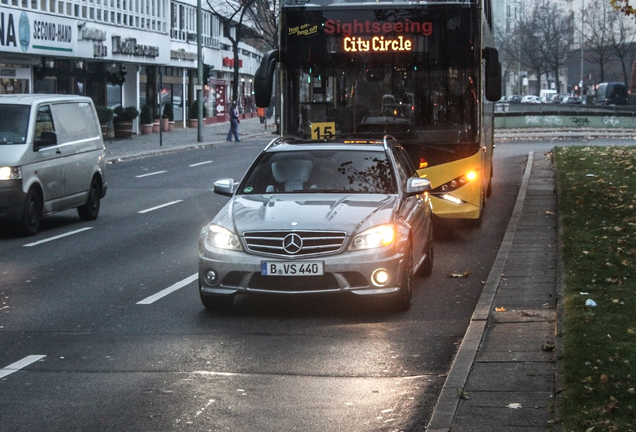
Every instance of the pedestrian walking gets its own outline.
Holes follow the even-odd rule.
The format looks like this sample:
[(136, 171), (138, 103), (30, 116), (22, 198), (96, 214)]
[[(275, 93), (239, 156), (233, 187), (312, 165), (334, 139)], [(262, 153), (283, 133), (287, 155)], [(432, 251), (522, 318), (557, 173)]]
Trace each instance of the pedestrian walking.
[(259, 118), (261, 126), (262, 125), (264, 124), (266, 128), (265, 115), (265, 109), (260, 107), (257, 107), (257, 115)]
[(230, 117), (230, 129), (227, 136), (226, 141), (232, 141), (232, 136), (234, 136), (236, 142), (241, 142), (238, 131), (238, 124), (240, 123), (240, 119), (239, 119), (236, 101), (232, 101), (231, 106), (229, 113)]

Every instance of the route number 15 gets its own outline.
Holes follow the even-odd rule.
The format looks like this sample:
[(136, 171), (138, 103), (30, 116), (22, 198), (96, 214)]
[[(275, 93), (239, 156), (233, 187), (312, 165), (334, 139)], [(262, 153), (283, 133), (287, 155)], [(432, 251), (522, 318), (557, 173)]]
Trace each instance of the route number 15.
[(311, 123), (311, 138), (316, 140), (325, 139), (332, 139), (335, 132), (335, 122), (323, 122), (319, 123)]

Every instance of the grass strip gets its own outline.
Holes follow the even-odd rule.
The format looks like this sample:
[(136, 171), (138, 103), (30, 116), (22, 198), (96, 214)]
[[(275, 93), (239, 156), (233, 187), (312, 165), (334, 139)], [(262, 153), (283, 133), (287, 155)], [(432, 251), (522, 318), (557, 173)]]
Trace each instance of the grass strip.
[(636, 431), (636, 394), (635, 390), (636, 350), (636, 147), (569, 147), (555, 148), (554, 154), (559, 189), (558, 210), (561, 224), (564, 294), (563, 354), (560, 360), (564, 389), (560, 396), (558, 415), (563, 431)]

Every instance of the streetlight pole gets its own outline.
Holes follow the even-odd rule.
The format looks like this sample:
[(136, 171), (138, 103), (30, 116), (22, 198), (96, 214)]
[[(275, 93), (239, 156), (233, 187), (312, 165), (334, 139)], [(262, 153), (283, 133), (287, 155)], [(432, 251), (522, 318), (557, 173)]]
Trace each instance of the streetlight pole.
[(203, 120), (204, 122), (203, 113), (203, 70), (202, 47), (202, 13), (201, 0), (197, 0), (197, 68), (198, 76), (196, 90), (198, 122), (197, 123), (197, 142), (203, 142)]
[(584, 20), (584, 0), (582, 0), (581, 13), (581, 39), (580, 46), (581, 56), (580, 71), (581, 69), (579, 88), (580, 86), (580, 95), (582, 104), (587, 102), (583, 100), (584, 92), (584, 34), (585, 30), (584, 25), (585, 25)]

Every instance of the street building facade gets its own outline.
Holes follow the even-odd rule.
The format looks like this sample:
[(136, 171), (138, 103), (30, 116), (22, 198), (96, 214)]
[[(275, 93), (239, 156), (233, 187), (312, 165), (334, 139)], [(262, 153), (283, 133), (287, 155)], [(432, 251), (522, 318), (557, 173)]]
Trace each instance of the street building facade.
[[(75, 94), (90, 96), (96, 105), (113, 108), (133, 106), (140, 110), (147, 103), (155, 118), (159, 117), (168, 103), (172, 104), (175, 124), (184, 127), (196, 95), (198, 60), (197, 54), (196, 1), (142, 0), (0, 0), (0, 94), (33, 93)], [(238, 94), (232, 94), (234, 56), (231, 40), (235, 27), (226, 27), (209, 11), (202, 12), (202, 60), (208, 73), (203, 87), (204, 103), (207, 112), (206, 123), (229, 121), (228, 111), (232, 99), (236, 100), (242, 117), (256, 116), (256, 108), (252, 100), (253, 78), (263, 53), (248, 44), (239, 43), (239, 77)], [(139, 130), (135, 121), (134, 132)]]

